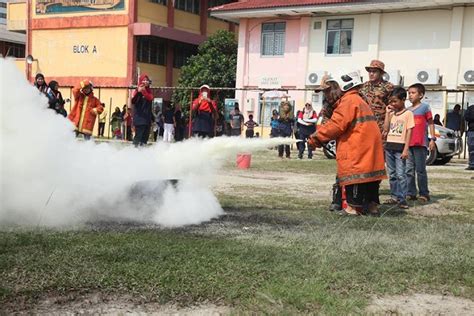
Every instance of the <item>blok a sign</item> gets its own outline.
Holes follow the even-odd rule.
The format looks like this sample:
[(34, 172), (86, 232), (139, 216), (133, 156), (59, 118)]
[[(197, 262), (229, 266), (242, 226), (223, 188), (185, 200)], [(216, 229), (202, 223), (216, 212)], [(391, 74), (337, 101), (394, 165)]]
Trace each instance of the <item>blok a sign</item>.
[(73, 53), (76, 54), (91, 54), (89, 53), (96, 54), (98, 51), (96, 45), (91, 46), (89, 45), (74, 45), (73, 48)]

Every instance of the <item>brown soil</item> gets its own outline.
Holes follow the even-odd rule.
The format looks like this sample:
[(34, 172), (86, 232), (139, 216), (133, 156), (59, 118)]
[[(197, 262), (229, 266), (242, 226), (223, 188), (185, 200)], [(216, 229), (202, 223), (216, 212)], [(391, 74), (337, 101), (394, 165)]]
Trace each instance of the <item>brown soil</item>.
[(461, 316), (473, 315), (474, 307), (474, 302), (468, 299), (451, 296), (424, 294), (419, 293), (407, 296), (375, 297), (372, 302), (365, 311), (371, 315), (454, 315)]
[(214, 304), (202, 304), (194, 306), (182, 307), (170, 304), (164, 305), (148, 302), (144, 303), (138, 300), (128, 296), (122, 296), (106, 295), (99, 293), (94, 294), (59, 296), (48, 295), (50, 296), (40, 299), (35, 305), (25, 304), (23, 308), (21, 303), (13, 306), (3, 306), (0, 310), (0, 314), (4, 313), (8, 314), (13, 312), (17, 315), (45, 314), (50, 315), (115, 315), (185, 315), (189, 316), (202, 315), (228, 315), (231, 311), (230, 307), (218, 306)]

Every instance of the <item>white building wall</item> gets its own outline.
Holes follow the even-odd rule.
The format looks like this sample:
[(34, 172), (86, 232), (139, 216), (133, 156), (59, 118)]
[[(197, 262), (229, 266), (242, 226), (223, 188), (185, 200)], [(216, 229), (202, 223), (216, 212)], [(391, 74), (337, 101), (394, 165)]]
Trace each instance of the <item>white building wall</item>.
[(474, 70), (474, 7), (464, 8), (463, 28), (461, 45), (460, 70), (461, 76), (467, 70)]
[[(417, 69), (439, 69), (439, 74), (443, 77), (441, 86), (426, 88), (449, 89), (467, 88), (462, 86), (459, 79), (461, 74), (468, 69), (474, 69), (474, 7), (456, 7), (452, 9), (428, 10), (420, 11), (333, 16), (329, 17), (316, 17), (312, 19), (312, 25), (317, 21), (322, 22), (322, 28), (318, 30), (311, 28), (308, 71), (323, 70), (330, 72), (358, 69), (366, 81), (367, 75), (364, 66), (368, 65), (372, 59), (380, 59), (386, 64), (386, 70), (399, 70), (406, 86), (416, 82)], [(352, 53), (348, 55), (325, 55), (327, 19), (354, 18), (354, 24), (352, 47)], [(433, 102), (433, 112), (444, 116), (447, 107), (451, 108), (453, 95), (446, 96), (446, 92), (429, 92), (426, 97)], [(456, 102), (460, 102), (460, 94), (456, 94)], [(310, 91), (306, 97), (310, 99)], [(474, 86), (470, 86), (471, 91)]]

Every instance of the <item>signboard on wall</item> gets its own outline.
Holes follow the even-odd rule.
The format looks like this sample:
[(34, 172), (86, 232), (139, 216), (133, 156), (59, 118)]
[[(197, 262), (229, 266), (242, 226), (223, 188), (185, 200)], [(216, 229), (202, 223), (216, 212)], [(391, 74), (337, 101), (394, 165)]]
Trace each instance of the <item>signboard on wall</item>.
[(121, 10), (125, 9), (125, 0), (56, 0), (37, 0), (35, 7), (36, 14), (62, 14), (66, 13), (89, 12), (97, 12), (112, 11)]
[(281, 79), (280, 77), (270, 76), (262, 76), (261, 78), (260, 76), (259, 87), (260, 88), (268, 89), (281, 88)]

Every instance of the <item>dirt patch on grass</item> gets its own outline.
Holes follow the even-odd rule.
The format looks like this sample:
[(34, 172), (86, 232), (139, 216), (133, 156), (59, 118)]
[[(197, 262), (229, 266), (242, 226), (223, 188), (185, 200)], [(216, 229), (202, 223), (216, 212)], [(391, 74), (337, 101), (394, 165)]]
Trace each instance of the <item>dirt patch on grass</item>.
[(451, 296), (438, 295), (422, 294), (418, 294), (420, 293), (407, 296), (400, 296), (378, 297), (374, 298), (366, 310), (368, 314), (377, 315), (459, 315), (472, 315), (472, 311), (474, 310), (474, 302), (468, 299)]
[(408, 214), (419, 216), (432, 217), (452, 215), (462, 215), (467, 213), (461, 207), (457, 207), (453, 205), (444, 205), (441, 200), (437, 202), (433, 203), (423, 204), (419, 202), (415, 202), (415, 206), (411, 207), (408, 211)]
[(248, 170), (236, 170), (230, 170), (220, 171), (217, 177), (217, 185), (213, 188), (214, 192), (228, 193), (236, 190), (245, 191), (249, 194), (253, 192), (254, 188), (259, 188), (273, 192), (280, 191), (290, 195), (301, 196), (319, 199), (330, 199), (330, 191), (335, 179), (335, 175), (298, 174), (287, 172), (259, 171), (250, 169)]
[(14, 313), (17, 315), (45, 314), (50, 315), (76, 315), (80, 314), (91, 315), (190, 315), (229, 315), (231, 311), (230, 307), (216, 305), (211, 303), (205, 303), (193, 306), (183, 307), (171, 304), (162, 305), (162, 304), (150, 302), (142, 302), (142, 300), (134, 298), (130, 296), (114, 296), (109, 294), (93, 293), (95, 294), (75, 295), (73, 294), (56, 296), (52, 295), (39, 299), (36, 303), (32, 304), (20, 303), (4, 306), (0, 309), (0, 313)]

